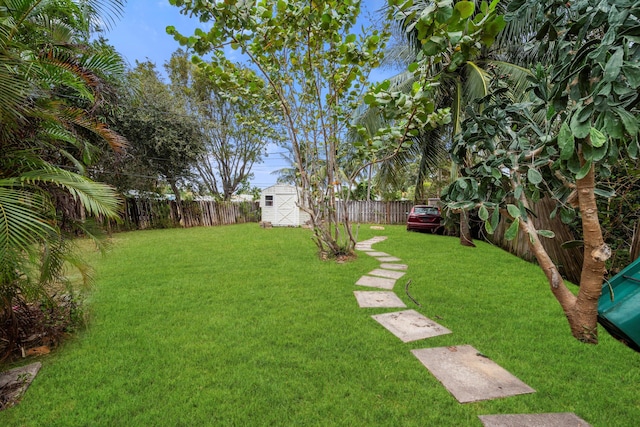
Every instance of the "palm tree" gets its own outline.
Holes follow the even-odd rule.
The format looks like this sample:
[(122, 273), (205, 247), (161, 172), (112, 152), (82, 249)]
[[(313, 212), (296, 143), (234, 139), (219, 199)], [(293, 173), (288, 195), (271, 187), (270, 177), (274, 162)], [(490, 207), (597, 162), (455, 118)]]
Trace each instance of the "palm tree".
[(33, 297), (48, 299), (44, 286), (63, 280), (65, 261), (71, 260), (70, 240), (65, 230), (65, 217), (60, 203), (71, 201), (74, 205), (82, 207), (86, 214), (113, 218), (117, 216), (119, 202), (112, 188), (94, 182), (83, 175), (94, 148), (90, 142), (92, 137), (104, 140), (115, 149), (123, 148), (124, 140), (100, 123), (90, 112), (101, 102), (101, 74), (116, 71), (118, 66), (116, 58), (93, 55), (87, 49), (87, 34), (95, 12), (103, 7), (118, 10), (122, 2), (117, 0), (68, 2), (38, 0), (0, 0), (0, 149), (3, 153), (0, 157), (0, 320), (2, 324), (0, 340), (0, 361), (7, 357), (16, 345), (17, 333), (21, 326), (15, 308)]

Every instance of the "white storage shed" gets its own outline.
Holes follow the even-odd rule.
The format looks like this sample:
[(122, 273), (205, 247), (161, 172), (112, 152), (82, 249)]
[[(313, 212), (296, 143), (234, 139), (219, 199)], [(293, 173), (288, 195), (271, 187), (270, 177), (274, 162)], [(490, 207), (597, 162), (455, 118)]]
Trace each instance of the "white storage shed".
[(262, 212), (262, 222), (266, 222), (270, 223), (274, 226), (282, 226), (295, 227), (305, 225), (310, 219), (309, 214), (301, 209), (297, 204), (301, 198), (300, 193), (300, 189), (294, 186), (286, 184), (277, 184), (263, 190), (261, 195), (260, 204)]

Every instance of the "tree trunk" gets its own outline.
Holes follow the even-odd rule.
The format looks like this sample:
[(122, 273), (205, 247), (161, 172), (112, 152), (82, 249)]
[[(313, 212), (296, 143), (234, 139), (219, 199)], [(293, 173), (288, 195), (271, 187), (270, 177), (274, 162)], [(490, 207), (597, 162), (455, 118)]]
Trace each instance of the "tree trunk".
[(183, 210), (181, 196), (175, 180), (171, 179), (168, 180), (168, 181), (175, 196), (178, 216), (178, 221), (181, 226), (184, 226)]
[(460, 210), (460, 244), (464, 246), (473, 247), (477, 246), (473, 243), (473, 239), (469, 225), (468, 212), (465, 210)]
[(548, 280), (552, 292), (560, 304), (571, 326), (572, 318), (571, 314), (574, 309), (577, 298), (567, 287), (555, 264), (548, 254), (541, 242), (536, 229), (531, 219), (525, 220), (520, 216), (519, 221), (528, 243), (531, 250)]
[[(521, 225), (533, 254), (547, 277), (552, 292), (560, 304), (567, 318), (573, 336), (583, 342), (596, 344), (598, 340), (597, 335), (597, 308), (605, 271), (604, 261), (610, 256), (610, 248), (604, 243), (600, 226), (595, 196), (595, 173), (592, 165), (590, 172), (582, 179), (576, 181), (580, 210), (582, 219), (584, 246), (584, 260), (580, 282), (580, 290), (576, 296), (567, 288), (556, 266), (542, 245), (536, 230), (531, 220), (519, 219)], [(527, 204), (526, 200), (522, 199), (523, 203)]]
[[(579, 205), (582, 221), (584, 248), (584, 260), (580, 282), (580, 288), (575, 306), (570, 321), (573, 335), (581, 341), (592, 343), (597, 343), (597, 314), (598, 300), (600, 296), (605, 272), (605, 261), (611, 256), (611, 250), (604, 242), (598, 216), (598, 212), (595, 195), (595, 173), (593, 164), (588, 174), (583, 178), (576, 181)], [(582, 158), (580, 163), (585, 164)]]

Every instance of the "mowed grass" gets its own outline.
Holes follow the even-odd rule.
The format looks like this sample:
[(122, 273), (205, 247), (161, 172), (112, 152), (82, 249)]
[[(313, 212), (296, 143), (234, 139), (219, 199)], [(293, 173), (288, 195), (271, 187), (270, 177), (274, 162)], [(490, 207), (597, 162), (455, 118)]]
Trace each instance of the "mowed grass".
[[(362, 252), (357, 260), (343, 264), (319, 261), (308, 229), (260, 229), (255, 223), (236, 226), (135, 232), (115, 235), (111, 253), (97, 261), (97, 278), (88, 305), (90, 321), (87, 329), (49, 356), (40, 359), (44, 366), (19, 406), (0, 412), (0, 426), (190, 426), (194, 425), (285, 426), (482, 426), (477, 415), (520, 413), (574, 412), (594, 426), (632, 426), (640, 420), (640, 356), (602, 332), (598, 346), (580, 344), (570, 336), (567, 323), (539, 268), (480, 241), (477, 248), (461, 247), (455, 238), (406, 232), (400, 225), (376, 231), (364, 225), (358, 229), (359, 241), (381, 234), (390, 237), (373, 248), (401, 258), (409, 267), (407, 275), (398, 281), (394, 290), (408, 305), (452, 330), (453, 334), (405, 344), (369, 317), (392, 309), (359, 309), (353, 295), (357, 279), (380, 264)], [(410, 349), (470, 344), (538, 391), (533, 394), (460, 405), (411, 353)], [(411, 278), (410, 294), (423, 306), (418, 308), (404, 293), (404, 284)]]

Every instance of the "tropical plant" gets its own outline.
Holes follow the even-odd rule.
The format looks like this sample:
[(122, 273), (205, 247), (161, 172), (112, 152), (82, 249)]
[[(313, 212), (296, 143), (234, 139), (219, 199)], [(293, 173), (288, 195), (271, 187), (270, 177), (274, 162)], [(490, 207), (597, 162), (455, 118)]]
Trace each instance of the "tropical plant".
[(1, 0), (0, 5), (0, 151), (0, 282), (0, 360), (7, 357), (18, 343), (18, 336), (23, 326), (16, 310), (24, 310), (26, 303), (40, 298), (49, 299), (44, 287), (64, 281), (64, 261), (71, 261), (85, 272), (83, 265), (70, 257), (69, 231), (81, 230), (92, 234), (87, 221), (77, 221), (78, 215), (69, 214), (79, 208), (91, 216), (116, 217), (119, 203), (114, 191), (108, 186), (94, 182), (83, 175), (95, 149), (90, 142), (91, 136), (104, 140), (115, 149), (123, 148), (124, 140), (94, 118), (90, 110), (101, 101), (101, 76), (118, 71), (121, 64), (116, 58), (91, 54), (86, 38), (95, 11), (101, 4), (118, 9), (122, 3), (118, 1), (90, 1), (77, 3), (69, 1)]

